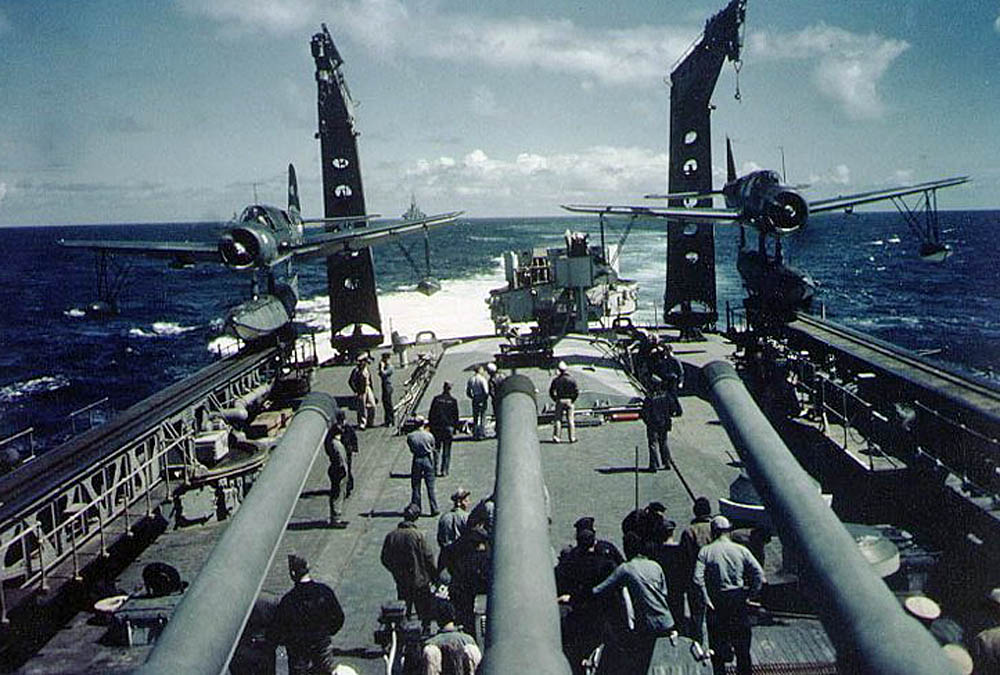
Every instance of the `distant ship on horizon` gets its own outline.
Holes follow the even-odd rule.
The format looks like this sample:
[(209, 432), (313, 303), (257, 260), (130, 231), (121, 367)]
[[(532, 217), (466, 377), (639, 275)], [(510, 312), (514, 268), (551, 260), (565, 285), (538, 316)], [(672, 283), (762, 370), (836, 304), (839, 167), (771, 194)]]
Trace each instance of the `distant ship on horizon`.
[(409, 208), (400, 217), (405, 221), (418, 220), (426, 217), (426, 214), (420, 210), (416, 203), (415, 196), (412, 192), (411, 195), (411, 202)]

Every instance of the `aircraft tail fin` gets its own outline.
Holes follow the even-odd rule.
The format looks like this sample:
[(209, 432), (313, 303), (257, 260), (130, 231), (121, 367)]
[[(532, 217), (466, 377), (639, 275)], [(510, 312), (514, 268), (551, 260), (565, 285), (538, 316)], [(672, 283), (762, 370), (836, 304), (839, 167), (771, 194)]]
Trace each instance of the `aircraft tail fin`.
[(727, 183), (735, 181), (737, 177), (735, 162), (732, 150), (731, 139), (727, 136), (726, 140), (727, 156)]
[(300, 214), (301, 210), (299, 196), (296, 174), (294, 167), (290, 162), (288, 169), (288, 211), (291, 213)]

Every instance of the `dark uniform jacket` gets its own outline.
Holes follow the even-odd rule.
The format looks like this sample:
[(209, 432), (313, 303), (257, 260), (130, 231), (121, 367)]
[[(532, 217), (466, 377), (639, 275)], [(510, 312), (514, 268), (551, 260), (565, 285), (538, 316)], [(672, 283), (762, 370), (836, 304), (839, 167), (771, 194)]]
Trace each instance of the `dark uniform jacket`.
[(296, 584), (279, 602), (267, 635), (274, 643), (286, 645), (306, 644), (320, 637), (332, 636), (338, 632), (343, 625), (345, 618), (342, 608), (333, 590), (325, 584), (314, 581), (303, 581)]
[(563, 372), (553, 379), (550, 385), (549, 394), (553, 401), (557, 401), (561, 399), (568, 399), (575, 402), (578, 397), (579, 393), (578, 385), (568, 372)]
[(408, 596), (416, 590), (425, 588), (437, 577), (432, 552), (422, 531), (417, 528), (415, 523), (404, 521), (397, 528), (386, 535), (381, 552), (381, 563), (393, 576), (400, 595)]
[(442, 392), (433, 398), (428, 415), (431, 430), (435, 437), (451, 437), (459, 421), (459, 414), (457, 401), (451, 394)]

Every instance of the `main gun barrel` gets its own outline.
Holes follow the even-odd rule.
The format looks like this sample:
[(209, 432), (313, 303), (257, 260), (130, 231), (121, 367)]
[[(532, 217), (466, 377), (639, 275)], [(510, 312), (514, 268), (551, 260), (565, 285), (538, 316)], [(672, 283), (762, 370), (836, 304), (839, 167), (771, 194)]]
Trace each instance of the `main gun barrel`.
[(495, 504), (496, 508), (492, 554), (492, 578), (488, 606), (488, 641), (481, 672), (487, 675), (505, 675), (509, 673), (537, 673), (547, 675), (568, 675), (571, 671), (561, 648), (559, 616), (551, 547), (548, 535), (548, 522), (537, 429), (537, 410), (534, 386), (526, 376), (514, 374), (504, 380), (500, 389), (499, 436), (496, 465)]
[(728, 362), (714, 361), (703, 367), (716, 411), (748, 470), (753, 483), (763, 500), (784, 544), (799, 553), (804, 563), (801, 572), (805, 587), (811, 589), (811, 598), (817, 605), (826, 631), (837, 650), (839, 662), (846, 672), (898, 675), (934, 675), (950, 672), (951, 667), (933, 637), (914, 619), (906, 615), (900, 604), (860, 553), (854, 540), (819, 494), (814, 484), (752, 399), (732, 366)]
[(208, 559), (168, 623), (145, 664), (134, 672), (143, 675), (173, 675), (179, 673), (217, 675), (225, 670), (262, 585), (303, 486), (337, 411), (336, 401), (329, 394), (313, 392), (304, 399), (268, 463), (213, 549)]

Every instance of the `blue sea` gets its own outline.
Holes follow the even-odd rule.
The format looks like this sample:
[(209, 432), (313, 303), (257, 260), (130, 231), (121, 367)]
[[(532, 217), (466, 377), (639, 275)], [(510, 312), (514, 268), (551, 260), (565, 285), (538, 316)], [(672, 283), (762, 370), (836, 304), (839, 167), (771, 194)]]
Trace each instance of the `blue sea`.
[[(57, 239), (216, 239), (224, 224), (202, 224), (5, 228), (6, 262), (0, 269), (0, 440), (30, 426), (41, 447), (65, 438), (71, 427), (67, 415), (107, 396), (98, 416), (113, 414), (211, 363), (228, 340), (218, 336), (225, 310), (250, 296), (250, 276), (209, 265), (173, 270), (160, 260), (122, 259), (126, 266), (119, 316), (98, 321), (81, 310), (97, 297), (94, 254), (57, 247)], [(945, 263), (926, 263), (917, 258), (918, 241), (893, 212), (813, 217), (808, 229), (785, 241), (788, 262), (810, 273), (820, 286), (815, 309), (824, 304), (827, 317), (914, 350), (941, 350), (936, 358), (956, 371), (996, 382), (1000, 368), (1000, 268), (997, 243), (1000, 212), (941, 212), (942, 238), (955, 252)], [(385, 333), (432, 329), (441, 337), (492, 332), (485, 301), (489, 289), (504, 286), (501, 256), (505, 250), (561, 245), (565, 230), (587, 231), (596, 242), (599, 228), (594, 218), (473, 219), (431, 234), (431, 271), (442, 281), (443, 291), (430, 299), (411, 291), (424, 270), (413, 268), (395, 244), (379, 246), (375, 254)], [(641, 283), (639, 322), (653, 322), (662, 312), (666, 246), (662, 222), (635, 223), (620, 255), (622, 275)], [(323, 263), (301, 264), (299, 321), (309, 330), (329, 330)], [(720, 317), (727, 303), (739, 307), (744, 293), (734, 265), (738, 238), (735, 228), (716, 226), (716, 257)], [(406, 241), (416, 262), (423, 261), (422, 238)], [(612, 222), (607, 233), (609, 243), (619, 242), (624, 230)]]

